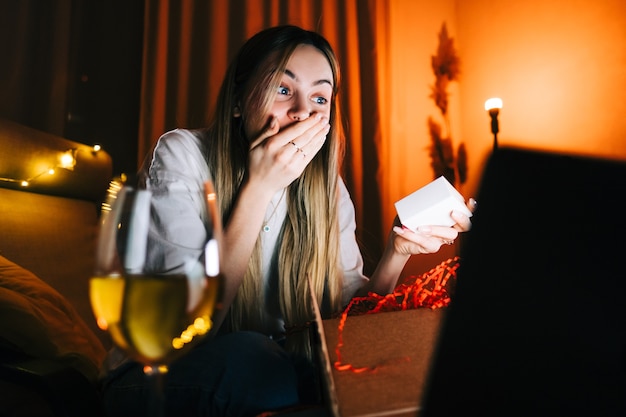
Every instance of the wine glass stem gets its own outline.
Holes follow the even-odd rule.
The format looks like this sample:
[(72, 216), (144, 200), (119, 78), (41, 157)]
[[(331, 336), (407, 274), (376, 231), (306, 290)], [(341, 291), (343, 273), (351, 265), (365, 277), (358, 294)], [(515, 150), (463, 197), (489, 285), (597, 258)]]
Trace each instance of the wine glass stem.
[(165, 372), (154, 370), (151, 372), (146, 372), (146, 377), (148, 378), (151, 397), (149, 400), (149, 416), (160, 417), (165, 417), (165, 401), (164, 382)]

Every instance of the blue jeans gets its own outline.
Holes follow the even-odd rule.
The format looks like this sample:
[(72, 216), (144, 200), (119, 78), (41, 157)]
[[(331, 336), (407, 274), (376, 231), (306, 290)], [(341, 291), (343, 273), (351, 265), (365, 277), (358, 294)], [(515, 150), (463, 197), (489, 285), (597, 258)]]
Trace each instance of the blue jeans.
[[(235, 332), (207, 340), (170, 365), (168, 373), (163, 375), (162, 386), (164, 416), (252, 416), (262, 412), (294, 406), (300, 403), (298, 391), (298, 371), (289, 354), (277, 343), (262, 334), (251, 332)], [(108, 415), (115, 417), (149, 415), (146, 411), (155, 404), (153, 387), (139, 364), (132, 363), (114, 371), (103, 383), (103, 398)]]

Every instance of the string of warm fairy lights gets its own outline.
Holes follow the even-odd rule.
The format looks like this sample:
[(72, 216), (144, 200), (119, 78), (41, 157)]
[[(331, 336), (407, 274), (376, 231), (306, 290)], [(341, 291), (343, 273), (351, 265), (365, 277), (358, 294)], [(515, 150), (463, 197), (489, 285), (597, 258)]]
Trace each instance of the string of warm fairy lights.
[[(27, 187), (41, 177), (48, 175), (54, 175), (59, 168), (71, 171), (73, 171), (76, 164), (78, 149), (72, 148), (60, 154), (58, 163), (26, 179), (18, 179), (14, 178), (0, 177), (0, 182), (15, 183), (23, 187)], [(94, 145), (91, 152), (98, 153), (101, 149), (101, 145)]]

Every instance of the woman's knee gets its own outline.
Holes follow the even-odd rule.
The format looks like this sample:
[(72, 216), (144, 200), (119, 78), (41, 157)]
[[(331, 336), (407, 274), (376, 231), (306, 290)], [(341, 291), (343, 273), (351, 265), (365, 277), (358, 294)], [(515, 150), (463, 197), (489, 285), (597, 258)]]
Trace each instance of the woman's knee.
[[(276, 343), (262, 334), (251, 332), (236, 332), (208, 340), (191, 350), (187, 355), (172, 363), (164, 379), (166, 402), (169, 409), (176, 409), (176, 403), (197, 403), (198, 410), (210, 410), (210, 415), (249, 415), (264, 411), (288, 407), (298, 404), (298, 377), (289, 355)], [(133, 398), (137, 401), (145, 392), (145, 380), (137, 367), (132, 367), (112, 381), (105, 395), (107, 402), (119, 400), (126, 402)]]
[[(210, 351), (217, 351), (220, 364), (217, 376), (219, 380), (214, 381), (215, 387), (214, 393), (216, 401), (229, 409), (229, 413), (238, 414), (232, 408), (246, 405), (253, 408), (249, 411), (259, 412), (296, 405), (299, 401), (298, 392), (298, 379), (296, 371), (288, 354), (275, 342), (263, 335), (252, 332), (238, 332), (223, 336), (215, 340), (218, 346), (213, 346)], [(210, 372), (210, 366), (205, 369)]]

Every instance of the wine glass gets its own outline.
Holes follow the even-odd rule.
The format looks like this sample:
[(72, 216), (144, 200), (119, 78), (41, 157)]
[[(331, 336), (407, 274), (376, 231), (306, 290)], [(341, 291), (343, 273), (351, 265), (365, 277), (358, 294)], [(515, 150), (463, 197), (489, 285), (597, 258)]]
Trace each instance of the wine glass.
[(205, 182), (204, 189), (190, 190), (177, 182), (162, 184), (153, 189), (137, 188), (113, 180), (104, 204), (98, 237), (95, 272), (90, 281), (90, 301), (99, 327), (109, 332), (114, 344), (132, 359), (144, 365), (144, 373), (155, 383), (157, 400), (155, 413), (162, 413), (162, 398), (160, 386), (170, 363), (182, 355), (209, 333), (212, 326), (212, 317), (219, 307), (221, 286), (220, 265), (220, 251), (221, 221), (212, 182)]

